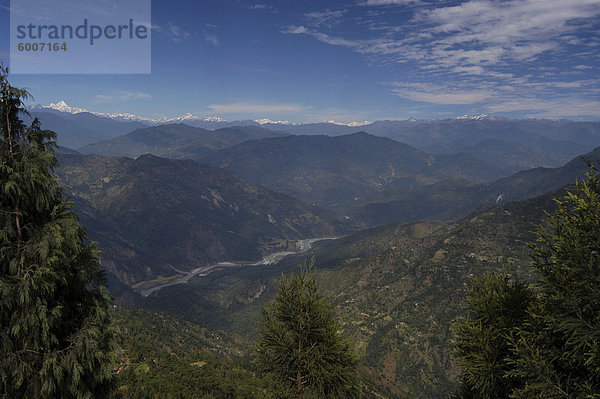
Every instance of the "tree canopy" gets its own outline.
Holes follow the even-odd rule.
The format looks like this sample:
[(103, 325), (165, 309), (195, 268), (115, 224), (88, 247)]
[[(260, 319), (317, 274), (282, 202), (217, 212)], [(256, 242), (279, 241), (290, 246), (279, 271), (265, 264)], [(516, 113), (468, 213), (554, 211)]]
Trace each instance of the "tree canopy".
[(19, 117), (26, 112), (22, 102), (30, 96), (25, 90), (13, 87), (8, 83), (8, 69), (0, 65), (0, 357), (0, 396), (14, 398), (74, 397), (79, 398), (106, 397), (111, 387), (111, 363), (114, 335), (110, 322), (111, 299), (105, 285), (105, 279), (99, 263), (99, 250), (97, 245), (88, 241), (85, 230), (80, 226), (69, 202), (64, 197), (53, 169), (57, 163), (54, 151), (56, 134), (42, 129), (36, 119), (27, 127)]
[(335, 313), (333, 308), (319, 291), (313, 267), (314, 259), (308, 265), (304, 265), (299, 272), (288, 276), (282, 275), (277, 291), (277, 298), (262, 309), (262, 323), (257, 346), (258, 363), (262, 371), (270, 374), (277, 380), (288, 386), (292, 395), (298, 398), (306, 397), (347, 398), (360, 396), (360, 388), (357, 369), (358, 365), (358, 358), (349, 340), (342, 337), (341, 328), (335, 318)]
[(469, 316), (455, 325), (457, 354), (463, 369), (462, 397), (501, 398), (600, 398), (600, 179), (597, 168), (592, 167), (585, 180), (576, 184), (574, 190), (561, 199), (556, 199), (557, 211), (552, 214), (547, 213), (548, 224), (537, 228), (537, 243), (530, 244), (532, 255), (531, 265), (538, 278), (537, 282), (529, 285), (509, 277), (507, 273), (475, 278), (469, 292)]

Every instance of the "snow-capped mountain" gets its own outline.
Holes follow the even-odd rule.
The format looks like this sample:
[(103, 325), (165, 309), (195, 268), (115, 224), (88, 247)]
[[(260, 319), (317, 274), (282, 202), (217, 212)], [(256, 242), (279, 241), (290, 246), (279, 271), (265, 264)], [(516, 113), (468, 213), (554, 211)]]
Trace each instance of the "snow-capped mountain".
[(336, 125), (343, 126), (354, 127), (358, 127), (368, 125), (372, 123), (368, 121), (361, 121), (363, 122), (357, 121), (353, 121), (348, 123), (340, 122), (333, 120), (326, 120), (328, 121), (323, 121), (323, 123)]
[[(74, 149), (84, 145), (108, 139), (128, 133), (138, 128), (149, 127), (148, 123), (139, 121), (134, 119), (118, 118), (112, 118), (96, 113), (90, 112), (84, 108), (74, 107), (70, 106), (63, 101), (45, 107), (39, 106), (29, 106), (30, 116), (38, 119), (41, 123), (42, 127), (58, 133), (58, 145)], [(27, 122), (29, 116), (24, 116)]]
[(469, 115), (465, 115), (455, 118), (458, 120), (482, 120), (490, 118), (488, 114), (481, 114), (479, 115), (472, 115), (474, 116)]
[(212, 123), (226, 122), (224, 119), (217, 116), (202, 117), (190, 113), (180, 116), (172, 118), (164, 117), (151, 118), (140, 116), (130, 113), (122, 113), (118, 112), (114, 113), (108, 113), (91, 111), (85, 108), (69, 106), (65, 101), (62, 100), (57, 103), (52, 103), (46, 106), (34, 106), (33, 109), (41, 110), (42, 109), (49, 109), (61, 112), (73, 114), (84, 113), (84, 112), (103, 117), (124, 121), (136, 121), (151, 124), (180, 123), (184, 123), (192, 121), (200, 121)]
[[(74, 148), (126, 134), (140, 128), (171, 124), (180, 124), (208, 130), (237, 127), (254, 127), (295, 135), (318, 135), (337, 136), (351, 134), (361, 131), (374, 135), (391, 138), (422, 150), (434, 153), (450, 153), (488, 139), (509, 142), (518, 142), (539, 136), (556, 141), (570, 141), (587, 145), (600, 145), (600, 133), (596, 130), (597, 124), (585, 124), (568, 121), (538, 120), (534, 119), (522, 120), (512, 120), (496, 115), (491, 116), (486, 114), (462, 116), (450, 119), (408, 120), (385, 120), (343, 123), (333, 120), (315, 123), (295, 123), (285, 120), (273, 120), (266, 118), (228, 121), (218, 116), (202, 116), (191, 113), (175, 117), (162, 117), (150, 118), (128, 113), (110, 113), (94, 112), (82, 107), (71, 106), (63, 100), (46, 106), (31, 107), (33, 116), (39, 116), (45, 127), (61, 133), (60, 145)], [(175, 127), (185, 130), (185, 126)]]
[(61, 100), (57, 103), (52, 103), (47, 106), (35, 106), (32, 108), (47, 108), (62, 112), (74, 114), (85, 112), (89, 112), (87, 109), (83, 108), (69, 106), (66, 102)]
[[(86, 113), (115, 120), (129, 122), (133, 121), (153, 125), (179, 123), (183, 123), (207, 129), (216, 129), (224, 127), (237, 126), (257, 126), (266, 125), (275, 126), (279, 125), (284, 126), (291, 126), (302, 125), (302, 123), (296, 123), (285, 120), (273, 120), (266, 118), (262, 118), (251, 120), (244, 120), (228, 121), (216, 115), (210, 116), (201, 116), (190, 113), (175, 117), (168, 117), (164, 116), (151, 118), (137, 115), (130, 113), (119, 113), (121, 112), (109, 113), (92, 111), (82, 107), (69, 106), (63, 99), (56, 103), (52, 103), (46, 106), (35, 105), (30, 108), (38, 111), (49, 110), (72, 114)], [(356, 127), (367, 125), (369, 121), (355, 121), (347, 123), (330, 120), (321, 123), (341, 126)]]
[(258, 124), (263, 125), (273, 124), (278, 125), (276, 124), (283, 125), (295, 125), (297, 124), (286, 120), (284, 121), (276, 121), (266, 118), (262, 118), (264, 119), (258, 119), (254, 121), (258, 123)]

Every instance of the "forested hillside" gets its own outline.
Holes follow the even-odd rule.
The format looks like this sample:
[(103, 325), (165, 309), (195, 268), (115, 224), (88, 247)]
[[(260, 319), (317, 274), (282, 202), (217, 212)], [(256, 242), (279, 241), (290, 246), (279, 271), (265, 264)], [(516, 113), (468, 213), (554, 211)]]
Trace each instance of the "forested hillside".
[(308, 205), (286, 195), (273, 192), (252, 184), (222, 169), (192, 161), (173, 160), (147, 155), (134, 160), (129, 158), (107, 158), (96, 156), (62, 155), (58, 173), (66, 190), (74, 199), (83, 224), (88, 230), (91, 238), (100, 242), (104, 249), (103, 266), (124, 284), (133, 285), (141, 281), (178, 274), (178, 270), (189, 271), (212, 262), (238, 260), (257, 261), (267, 252), (287, 248), (288, 240), (339, 235), (349, 227), (348, 222), (330, 211)]
[(259, 309), (274, 296), (276, 284), (281, 272), (297, 270), (307, 256), (315, 255), (318, 269), (318, 282), (335, 305), (345, 332), (350, 334), (358, 345), (362, 359), (361, 373), (369, 388), (389, 397), (430, 397), (443, 396), (456, 386), (459, 370), (453, 357), (451, 323), (465, 314), (466, 288), (470, 277), (507, 266), (517, 275), (530, 279), (527, 242), (533, 239), (533, 223), (543, 223), (545, 210), (553, 210), (553, 197), (563, 192), (559, 191), (525, 201), (492, 208), (459, 221), (402, 223), (360, 232), (345, 238), (321, 243), (310, 254), (285, 259), (277, 265), (261, 270), (253, 269), (221, 272), (190, 281), (187, 285), (168, 287), (145, 299), (144, 306), (177, 314), (213, 329), (225, 329), (242, 333), (248, 346), (257, 332), (255, 324), (259, 316)]

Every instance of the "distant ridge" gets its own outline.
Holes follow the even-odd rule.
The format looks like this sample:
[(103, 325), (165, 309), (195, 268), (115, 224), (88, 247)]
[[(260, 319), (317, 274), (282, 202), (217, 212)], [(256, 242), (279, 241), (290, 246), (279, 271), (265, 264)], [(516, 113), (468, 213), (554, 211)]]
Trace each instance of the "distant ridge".
[(440, 220), (449, 220), (466, 216), (484, 204), (502, 204), (529, 199), (561, 188), (585, 177), (590, 168), (585, 160), (589, 160), (597, 166), (600, 159), (600, 146), (589, 153), (574, 158), (562, 167), (554, 168), (538, 168), (522, 171), (487, 184), (476, 185), (461, 179), (453, 179), (425, 186), (416, 187), (406, 190), (390, 190), (379, 195), (363, 200), (363, 207), (357, 207), (349, 213), (368, 225), (379, 225), (395, 221)]
[(388, 187), (406, 188), (431, 183), (456, 176), (479, 182), (490, 181), (503, 175), (501, 171), (468, 154), (433, 155), (385, 137), (379, 137), (363, 132), (333, 137), (321, 135), (304, 136), (296, 135), (247, 141), (215, 152), (202, 160), (233, 172), (255, 183), (322, 206), (334, 206), (347, 203), (381, 191)]
[[(436, 153), (452, 152), (466, 146), (475, 144), (487, 139), (500, 139), (511, 142), (527, 139), (531, 137), (538, 136), (557, 141), (569, 141), (581, 144), (595, 146), (600, 145), (600, 122), (576, 122), (565, 120), (531, 119), (517, 120), (484, 114), (460, 116), (454, 119), (406, 120), (353, 121), (343, 122), (331, 120), (320, 122), (296, 123), (285, 120), (278, 121), (258, 116), (254, 119), (228, 121), (216, 115), (202, 116), (190, 113), (175, 117), (167, 117), (163, 116), (151, 118), (123, 112), (105, 113), (90, 111), (82, 107), (69, 106), (64, 100), (45, 106), (36, 105), (31, 107), (32, 111), (50, 113), (68, 119), (78, 115), (85, 114), (114, 121), (141, 124), (137, 127), (181, 123), (210, 130), (236, 126), (252, 126), (287, 132), (291, 134), (336, 136), (349, 134), (361, 130), (374, 135), (389, 137), (426, 151)], [(115, 136), (112, 131), (104, 140)], [(97, 130), (92, 123), (88, 128)]]
[(149, 153), (162, 157), (178, 159), (199, 159), (206, 156), (213, 151), (234, 145), (246, 140), (271, 137), (282, 137), (284, 134), (253, 126), (245, 126), (221, 128), (216, 130), (210, 130), (179, 123), (140, 128), (125, 135), (81, 147), (77, 150), (84, 154), (94, 154), (104, 156), (123, 156), (133, 158)]
[[(179, 123), (186, 123), (198, 127), (206, 127), (200, 125), (209, 125), (216, 126), (225, 125), (229, 126), (264, 125), (297, 125), (300, 123), (295, 123), (288, 121), (278, 121), (267, 118), (263, 118), (243, 120), (228, 121), (216, 115), (208, 116), (200, 116), (195, 114), (189, 113), (180, 116), (172, 117), (161, 116), (152, 118), (141, 116), (132, 113), (112, 112), (95, 112), (82, 107), (70, 106), (63, 100), (56, 103), (51, 103), (47, 106), (35, 105), (31, 107), (32, 110), (43, 111), (56, 111), (69, 114), (88, 113), (99, 116), (122, 121), (135, 121), (153, 125)], [(322, 123), (352, 127), (365, 126), (371, 122), (365, 121), (355, 121), (347, 123), (331, 120), (329, 120)]]

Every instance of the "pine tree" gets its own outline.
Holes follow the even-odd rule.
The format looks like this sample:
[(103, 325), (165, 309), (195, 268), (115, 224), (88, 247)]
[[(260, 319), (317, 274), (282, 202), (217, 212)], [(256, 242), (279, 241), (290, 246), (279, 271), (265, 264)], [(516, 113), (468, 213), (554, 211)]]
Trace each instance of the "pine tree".
[(262, 324), (257, 346), (258, 363), (263, 371), (272, 375), (274, 379), (288, 385), (294, 397), (343, 398), (359, 397), (360, 389), (357, 370), (358, 358), (351, 343), (340, 335), (341, 328), (335, 318), (334, 309), (319, 292), (315, 275), (313, 258), (309, 265), (304, 265), (298, 273), (282, 277), (277, 290), (277, 298), (262, 309)]
[(547, 214), (547, 227), (539, 226), (537, 232), (537, 243), (530, 245), (532, 252), (531, 266), (540, 279), (529, 288), (522, 282), (509, 282), (503, 278), (485, 277), (474, 282), (469, 294), (469, 317), (455, 325), (458, 357), (463, 369), (462, 397), (486, 398), (497, 397), (528, 398), (600, 398), (600, 178), (593, 166), (585, 181), (576, 184), (575, 189), (562, 199), (556, 199), (557, 209), (555, 214)]
[(114, 333), (110, 323), (111, 298), (108, 294), (98, 258), (99, 250), (96, 244), (88, 242), (85, 231), (79, 224), (70, 204), (63, 196), (53, 169), (57, 164), (54, 152), (56, 134), (42, 129), (36, 119), (27, 127), (19, 117), (26, 112), (22, 102), (30, 96), (25, 90), (12, 87), (9, 83), (7, 69), (0, 64), (0, 336), (0, 396), (8, 398), (87, 398), (108, 396), (112, 379), (110, 363), (114, 340)]
[(507, 359), (512, 351), (508, 338), (513, 331), (524, 323), (528, 316), (527, 311), (534, 298), (533, 292), (526, 283), (512, 279), (506, 269), (500, 272), (490, 273), (472, 279), (468, 292), (468, 303), (469, 317), (456, 323), (454, 329), (456, 336), (456, 352), (462, 371), (462, 392), (456, 396), (466, 398), (474, 397), (489, 399), (497, 399), (508, 398), (514, 388), (522, 384), (519, 378), (506, 376), (511, 367)]
[(538, 294), (535, 302), (529, 311), (529, 321), (518, 332), (513, 341), (512, 369), (509, 375), (526, 380), (525, 386), (515, 390), (514, 396), (526, 398), (600, 398), (600, 178), (593, 166), (585, 181), (576, 184), (574, 191), (561, 200), (556, 200), (557, 208), (556, 214), (548, 216), (548, 227), (538, 227), (538, 245), (532, 245), (532, 266), (539, 276)]

